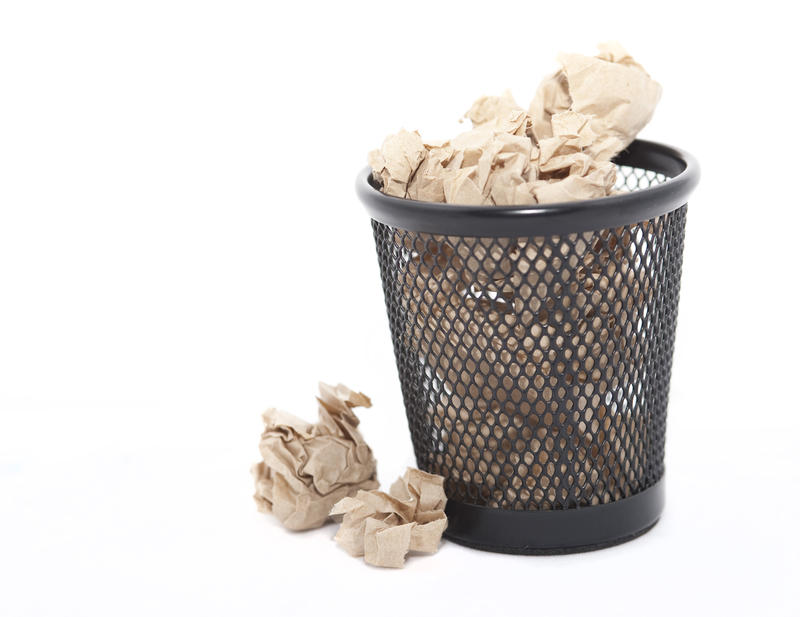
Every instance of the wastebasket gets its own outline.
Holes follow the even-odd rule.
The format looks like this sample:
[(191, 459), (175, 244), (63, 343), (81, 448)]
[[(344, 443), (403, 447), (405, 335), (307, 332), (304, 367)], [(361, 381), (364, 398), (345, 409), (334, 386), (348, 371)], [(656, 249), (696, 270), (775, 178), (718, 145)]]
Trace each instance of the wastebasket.
[(680, 284), (687, 201), (699, 178), (698, 165), (685, 151), (638, 139), (617, 157), (619, 193), (602, 199), (528, 206), (463, 206), (407, 200), (382, 194), (367, 168), (358, 176), (357, 191), (371, 217), (399, 377), (418, 467), (445, 477), (449, 539), (478, 549), (521, 554), (546, 554), (584, 551), (617, 544), (641, 535), (657, 522), (664, 504), (664, 447), (667, 406)]

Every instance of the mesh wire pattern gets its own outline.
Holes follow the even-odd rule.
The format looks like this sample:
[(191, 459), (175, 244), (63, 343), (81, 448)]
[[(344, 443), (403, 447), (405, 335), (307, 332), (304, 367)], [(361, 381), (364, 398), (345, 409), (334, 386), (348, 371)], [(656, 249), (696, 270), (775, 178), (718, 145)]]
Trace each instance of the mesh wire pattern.
[[(417, 463), (422, 470), (443, 475), (449, 500), (511, 510), (559, 510), (614, 502), (653, 486), (663, 475), (665, 425), (679, 293), (686, 213), (686, 205), (663, 216), (617, 228), (552, 236), (502, 238), (453, 236), (407, 231), (372, 221), (396, 360)], [(620, 165), (616, 188), (633, 191), (666, 181), (664, 174)]]

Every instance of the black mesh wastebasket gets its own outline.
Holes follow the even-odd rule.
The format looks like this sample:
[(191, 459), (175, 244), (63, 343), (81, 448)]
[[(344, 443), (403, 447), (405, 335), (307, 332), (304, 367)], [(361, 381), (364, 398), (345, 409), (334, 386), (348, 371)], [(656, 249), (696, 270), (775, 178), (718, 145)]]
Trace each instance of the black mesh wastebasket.
[(655, 143), (636, 141), (617, 158), (619, 194), (598, 200), (531, 206), (461, 206), (400, 199), (380, 193), (367, 168), (358, 176), (357, 189), (371, 216), (399, 376), (417, 462), (421, 469), (444, 476), (449, 524), (446, 537), (475, 548), (514, 553), (559, 553), (594, 549), (631, 539), (653, 527), (662, 512), (666, 413), (679, 294), (687, 199), (700, 177), (697, 165), (687, 153)]

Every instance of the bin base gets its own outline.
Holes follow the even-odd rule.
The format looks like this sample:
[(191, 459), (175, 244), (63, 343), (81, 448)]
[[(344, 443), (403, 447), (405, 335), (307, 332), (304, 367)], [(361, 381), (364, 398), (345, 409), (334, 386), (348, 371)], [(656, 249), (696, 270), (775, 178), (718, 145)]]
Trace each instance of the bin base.
[(449, 524), (444, 536), (453, 542), (480, 550), (523, 555), (556, 555), (597, 550), (626, 542), (646, 533), (657, 523), (664, 506), (664, 479), (632, 496), (612, 503), (565, 510), (513, 511), (448, 501), (446, 508)]

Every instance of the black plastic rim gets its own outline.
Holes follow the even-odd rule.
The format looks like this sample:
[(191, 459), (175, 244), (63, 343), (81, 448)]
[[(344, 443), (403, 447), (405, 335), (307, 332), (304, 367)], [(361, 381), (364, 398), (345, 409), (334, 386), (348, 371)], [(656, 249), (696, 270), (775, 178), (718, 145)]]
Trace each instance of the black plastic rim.
[(444, 536), (457, 543), (477, 549), (515, 554), (534, 555), (551, 555), (590, 551), (613, 546), (638, 537), (653, 527), (661, 515), (664, 505), (664, 483), (663, 479), (648, 488), (625, 499), (607, 504), (564, 510), (519, 511), (485, 507), (453, 501), (447, 502), (448, 527)]
[(411, 231), (468, 236), (507, 237), (553, 235), (610, 228), (635, 223), (668, 213), (687, 203), (690, 194), (699, 182), (700, 172), (696, 160), (687, 152), (655, 142), (636, 140), (614, 159), (616, 163), (661, 173), (671, 178), (664, 183), (642, 190), (598, 199), (529, 206), (474, 206), (424, 202), (384, 195), (373, 181), (370, 168), (366, 168), (359, 173), (356, 184), (357, 194), (366, 207), (371, 218), (390, 226)]

